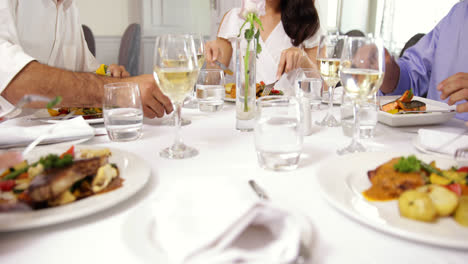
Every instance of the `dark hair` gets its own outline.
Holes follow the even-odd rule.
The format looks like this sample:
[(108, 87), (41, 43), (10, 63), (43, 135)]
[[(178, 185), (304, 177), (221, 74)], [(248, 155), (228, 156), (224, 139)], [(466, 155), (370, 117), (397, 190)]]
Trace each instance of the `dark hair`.
[(314, 4), (314, 0), (281, 0), (280, 4), (281, 10), (281, 20), (285, 31), (287, 35), (291, 38), (293, 46), (298, 46), (305, 40), (313, 36), (318, 30), (320, 26), (320, 22), (317, 10)]

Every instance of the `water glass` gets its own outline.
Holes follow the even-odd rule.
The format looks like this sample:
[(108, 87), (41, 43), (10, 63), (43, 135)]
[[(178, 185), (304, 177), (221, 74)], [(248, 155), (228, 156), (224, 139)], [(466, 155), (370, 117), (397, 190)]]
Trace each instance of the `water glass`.
[(112, 141), (128, 141), (135, 140), (141, 137), (142, 132), (143, 116), (142, 105), (140, 95), (139, 87), (137, 83), (112, 83), (104, 85), (104, 91), (103, 112), (105, 128), (109, 137)]
[(301, 74), (299, 74), (297, 81), (298, 85), (298, 89), (296, 93), (297, 96), (303, 96), (309, 99), (311, 104), (321, 103), (322, 98), (321, 97), (323, 82), (319, 72), (314, 69), (303, 69)]
[[(359, 113), (360, 127), (360, 138), (370, 138), (374, 137), (375, 130), (378, 120), (379, 102), (379, 98), (377, 94), (371, 94), (366, 101), (361, 102)], [(352, 98), (345, 94), (344, 94), (342, 99), (342, 103), (340, 108), (341, 112), (341, 122), (342, 128), (344, 135), (351, 137), (353, 134), (354, 125), (353, 102)]]
[(292, 170), (297, 168), (303, 144), (303, 137), (301, 125), (302, 120), (300, 103), (295, 97), (281, 96), (271, 96), (267, 97), (263, 97), (257, 100), (256, 114), (254, 132), (255, 145), (260, 166), (267, 169), (276, 170)]
[(223, 108), (225, 92), (224, 83), (225, 85), (224, 76), (224, 71), (217, 69), (204, 69), (200, 71), (196, 85), (196, 96), (198, 100), (199, 110), (203, 112), (214, 112), (219, 111)]

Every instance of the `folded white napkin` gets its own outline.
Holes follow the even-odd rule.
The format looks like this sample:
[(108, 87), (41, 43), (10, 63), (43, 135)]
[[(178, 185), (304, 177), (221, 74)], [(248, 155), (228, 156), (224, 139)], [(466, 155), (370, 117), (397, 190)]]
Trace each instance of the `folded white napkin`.
[(421, 146), (427, 150), (441, 153), (450, 155), (454, 155), (456, 149), (464, 147), (468, 147), (468, 136), (465, 131), (458, 133), (445, 132), (441, 131), (425, 129), (418, 129), (418, 140)]
[(88, 137), (92, 137), (94, 134), (94, 128), (89, 125), (81, 116), (69, 120), (61, 121), (56, 124), (52, 124), (33, 126), (19, 126), (15, 124), (2, 124), (0, 127), (0, 147), (15, 146), (25, 146), (43, 134), (50, 134), (42, 141), (43, 143), (60, 142), (71, 140), (82, 139)]
[(259, 200), (246, 182), (242, 182), (224, 178), (214, 179), (202, 179), (197, 177), (197, 179), (186, 181), (178, 185), (157, 200), (154, 207), (155, 219), (154, 238), (162, 250), (166, 253), (170, 263), (201, 263), (205, 264), (216, 263), (238, 263), (287, 263), (297, 257), (301, 232), (306, 230), (310, 231), (304, 222), (299, 221), (297, 216), (266, 201)]

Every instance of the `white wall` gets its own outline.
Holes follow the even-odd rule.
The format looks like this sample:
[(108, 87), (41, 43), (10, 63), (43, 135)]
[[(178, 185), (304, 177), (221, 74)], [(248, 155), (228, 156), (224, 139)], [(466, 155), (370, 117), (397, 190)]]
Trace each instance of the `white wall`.
[(133, 0), (77, 0), (75, 2), (80, 12), (81, 23), (85, 24), (91, 28), (95, 36), (121, 36), (129, 23), (129, 8), (128, 6), (129, 2), (138, 2)]
[(357, 29), (365, 33), (368, 31), (369, 0), (342, 0), (342, 8), (340, 30), (343, 34), (351, 30)]

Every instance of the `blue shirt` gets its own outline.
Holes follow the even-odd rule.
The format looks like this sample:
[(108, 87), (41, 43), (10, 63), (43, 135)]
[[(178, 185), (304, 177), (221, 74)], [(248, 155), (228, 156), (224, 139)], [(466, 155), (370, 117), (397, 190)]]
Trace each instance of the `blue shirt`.
[[(404, 55), (400, 58), (398, 62), (400, 69), (400, 79), (396, 89), (391, 94), (401, 94), (412, 87), (415, 95), (421, 96), (427, 93), (427, 98), (434, 100), (447, 102), (449, 99), (443, 100), (440, 99), (441, 92), (436, 89), (437, 85), (447, 78), (459, 72), (468, 72), (468, 1), (466, 0), (455, 5), (451, 10), (446, 17), (444, 17), (432, 31), (419, 40), (417, 44), (405, 51)], [(468, 113), (457, 113), (456, 118), (468, 120)], [(467, 102), (464, 100), (456, 104)]]

